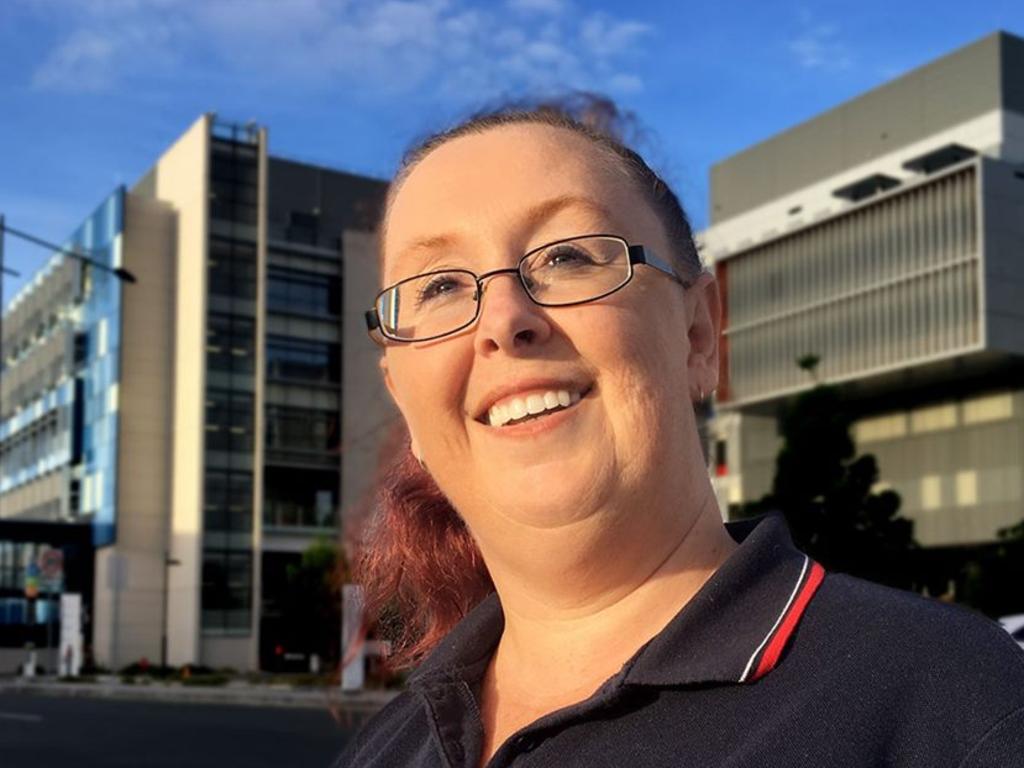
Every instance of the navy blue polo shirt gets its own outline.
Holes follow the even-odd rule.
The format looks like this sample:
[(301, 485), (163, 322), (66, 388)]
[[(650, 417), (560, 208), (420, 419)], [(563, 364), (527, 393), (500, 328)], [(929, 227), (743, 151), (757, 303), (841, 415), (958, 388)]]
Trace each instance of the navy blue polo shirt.
[[(547, 767), (698, 766), (893, 766), (1024, 767), (1024, 653), (998, 625), (963, 609), (823, 570), (794, 547), (781, 516), (727, 524), (739, 547), (660, 633), (648, 642), (588, 699), (546, 715), (513, 735), (497, 751), (487, 766)], [(410, 677), (408, 688), (364, 727), (336, 763), (337, 768), (477, 768), (483, 738), (476, 693), (504, 626), (501, 605), (493, 593), (465, 617)]]

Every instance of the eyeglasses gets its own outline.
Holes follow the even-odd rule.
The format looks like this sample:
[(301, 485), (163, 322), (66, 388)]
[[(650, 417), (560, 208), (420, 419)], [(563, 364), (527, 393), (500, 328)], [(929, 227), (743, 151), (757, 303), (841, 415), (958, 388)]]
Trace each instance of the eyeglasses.
[(550, 307), (579, 305), (603, 298), (623, 288), (633, 277), (635, 264), (645, 264), (661, 271), (687, 289), (692, 284), (679, 278), (671, 267), (641, 245), (631, 245), (623, 238), (613, 235), (590, 235), (560, 240), (534, 249), (525, 254), (514, 268), (498, 269), (479, 275), (464, 269), (449, 269), (433, 271), (407, 278), (383, 290), (377, 295), (373, 309), (364, 313), (368, 329), (396, 342), (416, 342), (437, 339), (457, 332), (473, 324), (480, 314), (484, 280), (502, 274), (515, 274), (530, 299), (539, 306)]

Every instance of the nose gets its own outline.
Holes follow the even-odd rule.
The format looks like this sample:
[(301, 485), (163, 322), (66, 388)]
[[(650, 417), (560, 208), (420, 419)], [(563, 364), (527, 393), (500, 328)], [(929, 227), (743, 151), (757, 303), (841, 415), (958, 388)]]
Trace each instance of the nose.
[(510, 354), (520, 353), (532, 345), (542, 343), (550, 337), (551, 326), (541, 307), (535, 304), (526, 293), (515, 270), (489, 273), (481, 283), (480, 312), (474, 343), (478, 353), (485, 355), (500, 351)]

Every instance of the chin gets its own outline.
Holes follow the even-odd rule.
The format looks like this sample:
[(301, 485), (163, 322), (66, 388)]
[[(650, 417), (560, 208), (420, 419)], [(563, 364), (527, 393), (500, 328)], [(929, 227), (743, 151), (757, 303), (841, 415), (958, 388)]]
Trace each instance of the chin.
[(557, 528), (577, 523), (602, 507), (607, 495), (608, 484), (602, 481), (600, 474), (584, 471), (578, 462), (553, 462), (504, 472), (500, 480), (492, 483), (489, 507), (500, 511), (503, 517), (519, 525), (541, 529)]

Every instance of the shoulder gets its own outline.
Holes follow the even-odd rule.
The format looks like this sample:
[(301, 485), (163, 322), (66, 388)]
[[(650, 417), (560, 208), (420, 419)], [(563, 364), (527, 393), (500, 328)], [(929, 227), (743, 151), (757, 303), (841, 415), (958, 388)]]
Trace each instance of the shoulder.
[(424, 760), (424, 751), (433, 751), (429, 722), (421, 699), (414, 691), (406, 690), (397, 696), (360, 728), (336, 761), (332, 764), (332, 768), (372, 768), (399, 765), (423, 765), (432, 764), (433, 760)]
[(978, 613), (961, 606), (948, 604), (903, 590), (893, 589), (841, 574), (829, 574), (808, 609), (807, 619), (828, 630), (834, 641), (839, 640), (846, 648), (859, 648), (861, 653), (875, 653), (874, 662), (913, 662), (912, 667), (923, 670), (931, 666), (951, 672), (988, 669), (1013, 679), (1024, 690), (1024, 652), (997, 623)]
[[(908, 743), (944, 745), (945, 755), (986, 755), (992, 750), (1017, 749), (1024, 754), (1024, 652), (998, 624), (970, 610), (840, 574), (828, 574), (812, 601), (793, 640), (792, 654), (802, 679), (816, 679), (851, 711), (877, 722), (885, 721)], [(998, 763), (964, 761), (964, 765), (986, 765)]]

